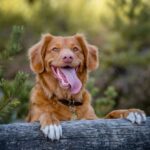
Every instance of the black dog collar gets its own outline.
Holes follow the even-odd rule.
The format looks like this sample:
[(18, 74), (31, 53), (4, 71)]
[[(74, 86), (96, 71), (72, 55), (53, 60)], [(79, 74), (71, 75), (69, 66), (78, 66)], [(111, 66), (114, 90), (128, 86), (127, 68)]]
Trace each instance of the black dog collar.
[(82, 102), (77, 101), (70, 99), (72, 100), (63, 99), (61, 99), (58, 101), (67, 106), (73, 106), (71, 107), (78, 106), (79, 106), (83, 104)]

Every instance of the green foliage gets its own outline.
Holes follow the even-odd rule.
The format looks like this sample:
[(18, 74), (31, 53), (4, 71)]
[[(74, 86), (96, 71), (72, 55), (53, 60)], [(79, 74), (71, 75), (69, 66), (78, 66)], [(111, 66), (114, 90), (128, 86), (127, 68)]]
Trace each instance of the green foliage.
[(111, 111), (115, 104), (115, 99), (117, 96), (118, 95), (114, 87), (112, 86), (108, 86), (106, 90), (104, 92), (104, 96), (99, 96), (100, 90), (99, 88), (95, 86), (95, 82), (94, 78), (90, 78), (89, 82), (88, 83), (87, 87), (91, 93), (92, 94), (92, 98), (94, 102), (93, 101), (93, 105), (95, 109), (96, 114), (100, 117), (104, 117), (104, 115), (105, 115), (109, 112)]
[(10, 38), (7, 44), (6, 49), (2, 51), (0, 55), (0, 59), (7, 59), (11, 56), (15, 55), (16, 54), (22, 50), (21, 41), (21, 37), (24, 31), (24, 30), (23, 26), (13, 26), (12, 32), (10, 36)]
[(150, 19), (150, 12), (149, 14), (150, 5), (146, 4), (149, 2), (146, 0), (135, 0), (137, 1), (131, 0), (114, 0), (108, 2), (110, 8), (112, 12), (112, 17), (113, 19), (111, 24), (107, 22), (109, 31), (109, 35), (107, 35), (107, 43), (103, 45), (104, 51), (103, 55), (104, 61), (103, 61), (105, 66), (108, 67), (113, 65), (123, 67), (127, 67), (130, 65), (134, 65), (147, 66), (150, 58), (149, 44), (150, 22), (149, 17)]
[(1, 65), (0, 67), (0, 79), (1, 79), (3, 75), (3, 71)]
[(114, 87), (113, 86), (109, 86), (104, 93), (104, 97), (101, 97), (96, 100), (94, 104), (94, 106), (96, 113), (99, 117), (104, 117), (104, 115), (105, 115), (112, 110), (115, 105), (115, 99), (117, 95), (117, 93)]
[[(81, 0), (74, 0), (70, 1), (62, 0), (61, 1), (57, 0), (48, 0), (50, 1), (44, 0), (37, 0), (32, 3), (32, 5), (28, 5), (35, 11), (31, 15), (32, 20), (30, 20), (31, 22), (31, 26), (34, 25), (34, 28), (38, 29), (38, 31), (46, 32), (50, 32), (54, 34), (64, 34), (69, 33), (71, 34), (76, 32), (76, 31), (80, 32), (86, 29), (87, 31), (92, 33), (97, 31), (98, 26), (97, 22), (99, 19), (97, 15), (98, 12), (95, 10), (92, 14), (89, 10), (93, 11), (94, 6), (95, 8), (97, 3), (95, 0), (91, 1)], [(83, 19), (79, 19), (80, 16)]]
[[(11, 34), (10, 39), (7, 45), (5, 50), (0, 54), (1, 58), (0, 63), (1, 61), (0, 76), (0, 123), (4, 123), (11, 122), (15, 120), (19, 117), (20, 118), (24, 117), (24, 116), (27, 111), (26, 103), (28, 99), (29, 92), (31, 88), (31, 83), (28, 83), (27, 80), (29, 75), (25, 73), (17, 71), (15, 78), (12, 80), (8, 80), (4, 79), (3, 74), (4, 76), (3, 66), (4, 60), (6, 61), (11, 57), (15, 55), (22, 50), (21, 45), (21, 39), (23, 31), (23, 27), (18, 26), (14, 26)], [(11, 61), (13, 60), (12, 58)]]
[(24, 97), (24, 90), (26, 90), (26, 81), (28, 77), (28, 75), (22, 72), (18, 72), (16, 75), (15, 79), (13, 81), (9, 81), (7, 80), (1, 79), (0, 83), (0, 87), (2, 94), (1, 98), (0, 99), (0, 123), (5, 123), (12, 120), (10, 119), (14, 119), (15, 116), (12, 115), (12, 113), (21, 103), (22, 97)]
[(150, 7), (147, 3), (149, 1), (145, 0), (135, 0), (137, 1), (132, 0), (128, 1), (129, 0), (125, 0), (119, 1), (121, 0), (117, 0), (110, 2), (112, 11), (114, 11), (114, 24), (112, 27), (114, 31), (118, 31), (121, 35), (123, 39), (126, 43), (127, 45), (125, 46), (130, 48), (128, 50), (136, 46), (136, 48), (141, 48), (142, 45), (141, 44), (145, 43), (145, 44), (147, 43), (149, 39), (149, 35), (148, 36), (147, 32), (149, 33), (150, 31), (149, 25), (150, 25), (149, 17), (150, 17), (149, 9)]

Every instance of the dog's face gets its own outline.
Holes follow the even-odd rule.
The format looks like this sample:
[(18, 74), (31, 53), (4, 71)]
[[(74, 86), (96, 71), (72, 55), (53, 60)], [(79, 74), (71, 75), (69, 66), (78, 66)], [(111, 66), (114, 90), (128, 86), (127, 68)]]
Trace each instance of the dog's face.
[(51, 34), (47, 34), (42, 37), (41, 41), (32, 47), (29, 51), (30, 64), (31, 68), (34, 72), (39, 74), (46, 71), (48, 73), (49, 73), (56, 78), (59, 83), (60, 87), (66, 89), (70, 89), (71, 93), (73, 94), (77, 94), (80, 90), (82, 86), (82, 82), (79, 76), (83, 74), (81, 73), (93, 70), (98, 66), (98, 52), (96, 47), (92, 45), (88, 44), (82, 35), (76, 35), (68, 37), (55, 36), (49, 35)]

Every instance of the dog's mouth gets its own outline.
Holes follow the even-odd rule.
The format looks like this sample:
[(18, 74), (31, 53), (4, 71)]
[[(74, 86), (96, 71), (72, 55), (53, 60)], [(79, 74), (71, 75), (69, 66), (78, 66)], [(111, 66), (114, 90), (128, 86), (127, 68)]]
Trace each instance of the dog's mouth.
[(80, 80), (77, 75), (77, 73), (78, 67), (74, 68), (76, 67), (64, 66), (66, 67), (59, 67), (51, 66), (53, 72), (55, 77), (56, 77), (59, 81), (60, 86), (66, 89), (70, 89), (70, 90), (72, 94), (76, 94), (79, 93), (80, 90), (82, 86), (82, 84)]

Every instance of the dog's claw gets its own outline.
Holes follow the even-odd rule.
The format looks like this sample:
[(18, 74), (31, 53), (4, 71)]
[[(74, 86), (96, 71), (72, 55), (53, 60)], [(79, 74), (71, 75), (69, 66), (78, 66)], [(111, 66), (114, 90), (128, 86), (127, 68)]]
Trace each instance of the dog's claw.
[(126, 118), (128, 120), (132, 122), (133, 123), (141, 124), (141, 123), (146, 121), (146, 117), (145, 113), (141, 112), (130, 112)]
[(55, 125), (50, 125), (46, 126), (43, 128), (41, 128), (41, 130), (44, 134), (44, 135), (53, 141), (54, 140), (59, 140), (62, 135), (62, 129), (61, 125), (57, 125), (53, 124)]

